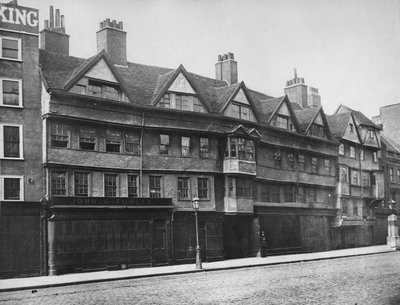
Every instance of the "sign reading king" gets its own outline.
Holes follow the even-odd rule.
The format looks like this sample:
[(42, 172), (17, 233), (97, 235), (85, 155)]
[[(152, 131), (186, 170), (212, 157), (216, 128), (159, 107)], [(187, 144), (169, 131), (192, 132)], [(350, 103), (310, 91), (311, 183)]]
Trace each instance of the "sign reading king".
[(39, 17), (38, 10), (30, 8), (18, 6), (11, 4), (6, 4), (0, 3), (0, 29), (5, 29), (17, 31), (21, 31), (33, 33), (38, 33), (39, 28), (38, 25), (39, 21)]

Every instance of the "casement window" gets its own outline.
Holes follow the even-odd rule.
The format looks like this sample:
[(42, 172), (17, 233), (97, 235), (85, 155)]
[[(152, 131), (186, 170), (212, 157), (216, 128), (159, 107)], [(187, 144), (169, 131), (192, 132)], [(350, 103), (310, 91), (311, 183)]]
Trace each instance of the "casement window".
[(324, 131), (324, 126), (314, 123), (310, 126), (310, 128), (309, 135), (323, 138), (325, 136)]
[(128, 175), (128, 197), (135, 198), (133, 197), (138, 197), (138, 176), (136, 175)]
[(70, 135), (69, 127), (67, 125), (53, 122), (51, 125), (51, 146), (54, 147), (66, 148), (69, 147)]
[[(89, 79), (88, 82), (87, 91), (87, 95), (104, 98), (109, 99), (117, 100), (121, 100), (122, 98), (122, 92), (117, 84), (106, 83), (101, 81)], [(78, 90), (83, 91), (82, 87)]]
[(159, 151), (160, 155), (169, 155), (169, 150), (170, 144), (169, 135), (161, 134), (160, 135), (160, 142)]
[(338, 150), (339, 148), (339, 155), (344, 155), (345, 154), (344, 150), (345, 150), (344, 144), (340, 144)]
[(19, 38), (7, 37), (2, 36), (1, 38), (0, 36), (0, 49), (1, 51), (0, 58), (4, 59), (15, 60), (20, 60), (22, 59), (21, 52), (21, 39)]
[(106, 152), (121, 152), (122, 136), (122, 132), (120, 131), (109, 129), (107, 129), (106, 132)]
[(373, 152), (373, 162), (376, 163), (378, 162), (377, 152)]
[(311, 172), (313, 173), (317, 173), (318, 171), (318, 158), (316, 157), (312, 157), (311, 160)]
[(304, 188), (303, 186), (299, 186), (298, 188), (297, 199), (298, 197), (298, 202), (303, 203), (305, 203), (305, 195)]
[(107, 197), (117, 197), (118, 195), (118, 175), (116, 174), (104, 174), (104, 196)]
[(91, 150), (95, 150), (96, 148), (96, 133), (95, 129), (91, 128), (80, 128), (79, 137), (79, 147), (80, 149)]
[(292, 153), (287, 153), (287, 165), (288, 169), (293, 169), (294, 167), (294, 154)]
[(236, 178), (236, 197), (241, 198), (252, 198), (252, 182), (250, 179), (242, 178)]
[(176, 109), (187, 111), (189, 110), (188, 96), (184, 95), (176, 94), (175, 97)]
[(370, 186), (370, 174), (368, 173), (362, 173), (362, 180), (363, 186), (368, 187)]
[(7, 124), (0, 124), (0, 158), (4, 158), (21, 159), (23, 158), (23, 128), (21, 125)]
[(354, 146), (350, 146), (350, 158), (356, 158), (355, 149), (355, 147)]
[(22, 80), (18, 79), (2, 78), (0, 78), (0, 89), (1, 95), (0, 102), (0, 106), (11, 107), (16, 107), (21, 108), (22, 106)]
[(275, 150), (273, 154), (273, 158), (274, 166), (277, 168), (281, 168), (282, 162), (282, 155), (280, 150)]
[(196, 96), (191, 95), (179, 94), (170, 92), (166, 92), (163, 96), (159, 103), (158, 102), (158, 107), (176, 109), (186, 111), (202, 112), (206, 112), (204, 106)]
[(193, 111), (198, 112), (205, 112), (205, 109), (203, 105), (197, 97), (193, 97)]
[(198, 195), (199, 199), (209, 199), (209, 179), (207, 178), (198, 178)]
[(132, 133), (125, 133), (125, 153), (129, 154), (138, 155), (139, 155), (139, 145), (140, 147), (139, 135)]
[(341, 182), (347, 183), (349, 182), (348, 177), (348, 168), (346, 167), (341, 167), (341, 168), (340, 172), (341, 176), (340, 178)]
[(371, 139), (375, 138), (374, 137), (374, 131), (372, 130), (368, 130), (368, 137)]
[(159, 103), (159, 107), (166, 108), (170, 108), (171, 104), (170, 99), (170, 95), (169, 93), (165, 93), (163, 97), (160, 101)]
[(365, 161), (365, 154), (364, 150), (360, 150), (360, 156), (361, 160)]
[(295, 196), (295, 190), (294, 186), (290, 185), (286, 185), (285, 187), (284, 185), (284, 202), (294, 202), (296, 201)]
[(281, 202), (280, 195), (280, 186), (276, 184), (271, 184), (270, 187), (270, 202), (279, 203)]
[(352, 185), (359, 185), (359, 174), (357, 170), (351, 170), (351, 181)]
[(331, 163), (329, 159), (325, 159), (324, 162), (325, 173), (328, 174), (330, 174), (331, 170)]
[(232, 104), (232, 115), (233, 117), (245, 120), (250, 120), (250, 107), (246, 105), (238, 104), (234, 103), (236, 104)]
[(85, 196), (85, 197), (89, 196), (89, 173), (81, 172), (75, 172), (74, 175), (74, 190), (75, 196)]
[(0, 176), (0, 189), (1, 193), (0, 200), (19, 201), (25, 200), (24, 199), (24, 182), (23, 176)]
[(389, 178), (391, 183), (394, 183), (394, 172), (393, 168), (390, 168), (389, 171)]
[(149, 190), (150, 198), (161, 198), (162, 189), (161, 188), (161, 177), (159, 176), (149, 176)]
[(358, 216), (358, 207), (357, 203), (353, 201), (353, 214), (354, 216)]
[(181, 156), (186, 157), (190, 156), (190, 137), (181, 136)]
[(350, 132), (353, 133), (354, 131), (354, 125), (353, 124), (349, 124), (350, 128)]
[(308, 201), (311, 203), (315, 203), (317, 201), (316, 190), (315, 188), (307, 188), (307, 193)]
[(187, 177), (178, 177), (178, 199), (189, 199), (189, 178)]
[(299, 171), (304, 171), (305, 169), (305, 155), (303, 154), (299, 154), (298, 157), (298, 165)]
[(200, 158), (208, 158), (209, 156), (209, 139), (207, 138), (201, 137), (200, 140), (200, 146), (199, 144), (200, 150)]
[(276, 127), (289, 130), (289, 121), (288, 117), (283, 117), (285, 116), (278, 115), (276, 118)]
[(51, 181), (50, 179), (51, 184), (50, 189), (51, 187), (51, 195), (56, 196), (67, 196), (66, 173), (65, 171), (52, 171), (51, 174)]
[(254, 159), (254, 141), (249, 139), (232, 137), (228, 138), (229, 143), (227, 148), (229, 148), (230, 149), (226, 151), (226, 156), (228, 156), (232, 158), (236, 158), (238, 157), (240, 159), (253, 161)]
[(342, 198), (341, 206), (342, 212), (344, 215), (348, 214), (348, 199), (346, 199)]

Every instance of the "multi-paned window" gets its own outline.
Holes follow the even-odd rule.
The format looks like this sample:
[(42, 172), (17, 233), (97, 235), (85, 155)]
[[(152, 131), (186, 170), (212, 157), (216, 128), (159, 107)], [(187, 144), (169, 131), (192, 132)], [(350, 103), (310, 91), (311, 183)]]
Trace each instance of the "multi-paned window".
[(241, 198), (252, 198), (252, 182), (250, 179), (242, 178), (236, 178), (236, 197)]
[(400, 171), (398, 168), (396, 171), (397, 181), (397, 183), (400, 184)]
[(160, 101), (159, 103), (159, 107), (166, 108), (170, 108), (171, 104), (170, 99), (170, 95), (169, 93), (165, 93), (163, 97)]
[(181, 156), (186, 157), (190, 156), (190, 137), (182, 136), (181, 139)]
[(323, 138), (325, 136), (324, 131), (324, 126), (314, 123), (310, 126), (310, 129), (309, 134), (312, 136), (320, 137)]
[(245, 120), (250, 120), (250, 107), (246, 105), (234, 103), (233, 105), (232, 103), (232, 113), (233, 117)]
[(330, 174), (331, 167), (331, 163), (329, 159), (325, 159), (324, 162), (325, 173), (328, 174)]
[(161, 176), (149, 176), (149, 190), (150, 198), (161, 198)]
[(121, 152), (122, 136), (122, 135), (121, 131), (111, 129), (107, 129), (106, 132), (106, 152)]
[(83, 172), (75, 172), (74, 175), (74, 190), (75, 196), (89, 196), (89, 173)]
[(298, 165), (299, 171), (304, 171), (305, 169), (305, 155), (303, 154), (299, 154), (298, 157)]
[(118, 193), (118, 180), (117, 182), (118, 175), (114, 174), (104, 174), (104, 196), (107, 197), (117, 197)]
[(202, 112), (206, 112), (204, 107), (200, 100), (196, 96), (192, 95), (185, 94), (181, 94), (170, 92), (166, 92), (163, 96), (159, 103), (158, 102), (158, 107), (175, 109), (187, 111)]
[(160, 142), (159, 151), (160, 155), (168, 155), (169, 153), (169, 145), (170, 147), (169, 135), (161, 134), (160, 134)]
[(284, 202), (296, 202), (295, 195), (295, 187), (292, 185), (285, 185), (284, 188)]
[(96, 132), (94, 128), (80, 128), (79, 135), (79, 147), (80, 149), (91, 150), (95, 150), (96, 146)]
[(89, 79), (88, 82), (87, 91), (87, 95), (104, 98), (109, 99), (117, 100), (121, 100), (122, 98), (122, 92), (117, 84), (105, 83), (105, 82)]
[(140, 146), (139, 135), (132, 133), (125, 133), (125, 153), (129, 154), (138, 155), (139, 155), (139, 148)]
[(21, 125), (5, 124), (0, 124), (0, 158), (10, 158), (23, 159), (23, 131)]
[(360, 150), (360, 159), (364, 161), (365, 161), (365, 155), (364, 150)]
[(176, 109), (187, 111), (189, 110), (188, 96), (187, 95), (183, 95), (177, 94), (175, 96)]
[(228, 137), (229, 144), (227, 147), (226, 156), (247, 160), (253, 161), (254, 159), (254, 141), (249, 139), (232, 137)]
[(341, 167), (340, 173), (341, 175), (341, 179), (340, 177), (341, 182), (347, 183), (349, 182), (348, 177), (348, 168), (346, 167)]
[(351, 181), (352, 185), (359, 185), (359, 176), (358, 178), (359, 174), (357, 170), (351, 170)]
[(128, 197), (129, 197), (133, 198), (138, 197), (138, 176), (136, 175), (128, 175)]
[(317, 199), (316, 189), (314, 188), (309, 187), (308, 189), (307, 187), (307, 193), (308, 201), (312, 203), (314, 203), (318, 200)]
[(21, 39), (17, 38), (9, 37), (0, 37), (0, 48), (1, 52), (0, 56), (2, 59), (21, 60)]
[(287, 153), (287, 165), (288, 169), (293, 169), (294, 167), (294, 154), (292, 153)]
[(209, 199), (209, 179), (207, 178), (198, 178), (198, 195), (199, 199)]
[(51, 174), (51, 195), (56, 196), (66, 196), (67, 192), (66, 179), (66, 172), (64, 171), (52, 171)]
[(17, 79), (7, 79), (3, 78), (1, 79), (0, 80), (0, 90), (1, 94), (0, 101), (0, 106), (15, 107), (22, 107), (22, 81)]
[(0, 200), (2, 200), (19, 201), (24, 199), (23, 188), (23, 177), (21, 176), (0, 176), (0, 187), (1, 193)]
[(178, 199), (189, 199), (189, 178), (187, 177), (178, 177)]
[(200, 150), (200, 158), (208, 158), (209, 156), (209, 139), (204, 137), (200, 137), (200, 146), (199, 144)]
[(344, 147), (345, 149), (344, 144), (340, 144), (339, 147), (339, 155), (344, 155), (345, 154), (344, 151)]
[(393, 183), (394, 183), (394, 172), (393, 168), (390, 168), (389, 170), (389, 174), (390, 182)]
[(51, 145), (52, 147), (56, 147), (67, 148), (69, 145), (69, 140), (70, 134), (69, 127), (66, 125), (61, 123), (57, 123), (53, 122), (51, 125)]
[(362, 173), (362, 182), (363, 186), (369, 187), (370, 185), (370, 174), (368, 173)]
[(297, 199), (298, 197), (298, 202), (303, 203), (305, 203), (305, 195), (304, 188), (303, 186), (299, 186), (298, 188)]
[(318, 171), (318, 158), (316, 157), (312, 157), (311, 160), (311, 172), (313, 173), (317, 173)]
[(376, 162), (374, 163), (378, 162), (377, 152), (373, 152), (373, 162)]
[(280, 150), (275, 150), (273, 153), (273, 157), (274, 167), (281, 168), (282, 162), (282, 154)]

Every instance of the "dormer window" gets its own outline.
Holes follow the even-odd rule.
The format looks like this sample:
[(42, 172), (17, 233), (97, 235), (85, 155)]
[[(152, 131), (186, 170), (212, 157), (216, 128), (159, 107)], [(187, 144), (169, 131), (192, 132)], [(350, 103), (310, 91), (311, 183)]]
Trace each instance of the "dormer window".
[(349, 124), (350, 128), (350, 132), (354, 132), (354, 125), (353, 124)]
[(314, 123), (313, 123), (310, 128), (309, 135), (318, 137), (323, 138), (325, 136), (324, 133), (324, 126)]
[(122, 100), (123, 98), (122, 90), (120, 88), (118, 84), (110, 82), (85, 78), (82, 78), (79, 83), (74, 86), (72, 90), (73, 93), (92, 96), (97, 97), (108, 99), (117, 100)]
[(194, 95), (178, 93), (166, 92), (163, 97), (158, 104), (158, 107), (176, 109), (186, 111), (202, 112), (206, 112), (205, 108), (198, 98)]
[(233, 117), (245, 120), (250, 120), (250, 107), (246, 105), (240, 104), (235, 104), (237, 103), (233, 104)]

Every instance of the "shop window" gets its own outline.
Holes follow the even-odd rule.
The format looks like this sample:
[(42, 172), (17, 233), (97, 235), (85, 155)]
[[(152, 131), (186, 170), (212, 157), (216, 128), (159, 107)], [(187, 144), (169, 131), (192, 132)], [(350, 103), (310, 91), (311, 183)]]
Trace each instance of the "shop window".
[(149, 176), (149, 190), (150, 198), (161, 198), (161, 177), (159, 176)]
[(106, 152), (117, 152), (117, 153), (121, 152), (122, 134), (120, 131), (109, 129), (107, 129), (106, 132)]
[(54, 121), (51, 125), (51, 146), (54, 147), (65, 148), (69, 147), (69, 141), (70, 133), (69, 128), (67, 125), (59, 123), (54, 123)]
[(200, 140), (200, 146), (199, 144), (200, 150), (200, 158), (208, 158), (209, 156), (209, 139), (207, 138), (201, 137)]
[(67, 190), (66, 185), (66, 172), (62, 171), (52, 171), (51, 174), (51, 194), (54, 196), (66, 196), (67, 192), (65, 191)]
[(189, 178), (187, 177), (178, 177), (178, 199), (190, 199), (189, 196)]
[(9, 37), (0, 37), (0, 47), (1, 53), (0, 55), (2, 59), (20, 60), (22, 59), (21, 54), (21, 39), (17, 38)]
[(170, 144), (169, 140), (169, 136), (170, 135), (160, 134), (160, 145), (159, 149), (160, 155), (168, 155), (169, 153), (169, 148)]
[(0, 158), (8, 158), (23, 159), (23, 131), (21, 125), (12, 125), (0, 124), (0, 139), (1, 143), (0, 148)]
[(117, 182), (118, 175), (114, 174), (104, 174), (104, 196), (107, 197), (117, 197), (118, 193), (118, 180)]
[(1, 95), (0, 102), (0, 106), (15, 107), (22, 107), (22, 81), (17, 79), (7, 79), (1, 78), (0, 81), (0, 89)]
[(138, 197), (138, 176), (136, 175), (129, 175), (127, 176), (128, 180), (128, 197), (133, 198)]
[(24, 200), (23, 183), (23, 176), (0, 176), (0, 189), (1, 193), (0, 200), (19, 201)]
[(88, 196), (89, 194), (89, 175), (88, 173), (80, 172), (75, 172), (74, 175), (74, 186), (75, 196)]
[(96, 146), (96, 133), (95, 129), (91, 128), (80, 128), (79, 139), (79, 147), (80, 149), (89, 150), (95, 150)]
[(209, 179), (207, 178), (198, 178), (198, 195), (199, 199), (209, 199)]

